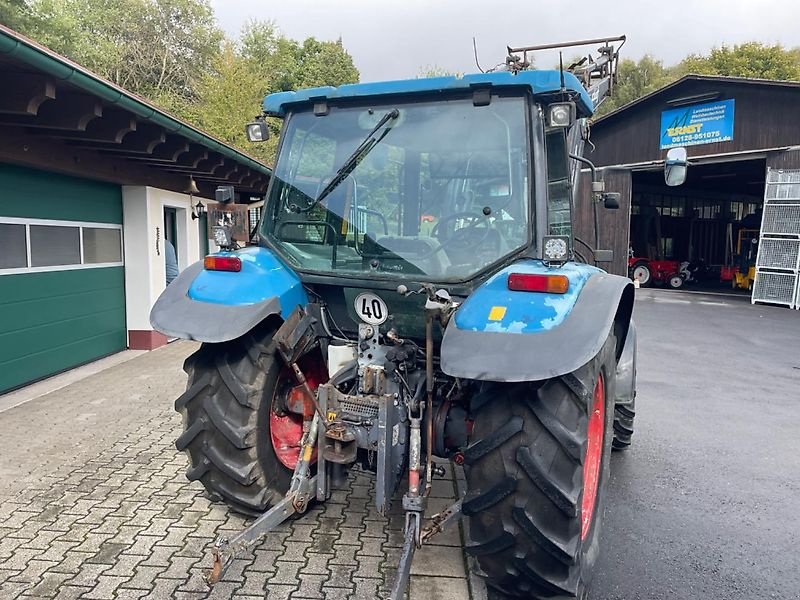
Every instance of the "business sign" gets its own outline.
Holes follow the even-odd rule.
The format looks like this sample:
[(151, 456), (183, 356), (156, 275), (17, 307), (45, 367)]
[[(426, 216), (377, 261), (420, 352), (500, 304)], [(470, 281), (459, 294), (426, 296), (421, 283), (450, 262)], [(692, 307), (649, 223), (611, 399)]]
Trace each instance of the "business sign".
[(733, 99), (715, 102), (689, 106), (662, 112), (660, 134), (660, 149), (667, 149), (680, 146), (690, 146), (729, 141), (733, 141), (734, 131), (734, 115), (735, 103)]

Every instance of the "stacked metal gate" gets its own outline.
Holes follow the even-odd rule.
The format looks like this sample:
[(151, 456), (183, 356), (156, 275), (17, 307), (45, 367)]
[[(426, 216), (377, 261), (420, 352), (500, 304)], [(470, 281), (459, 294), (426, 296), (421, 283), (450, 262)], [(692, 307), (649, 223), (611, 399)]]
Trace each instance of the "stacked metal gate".
[(763, 212), (752, 299), (752, 303), (761, 302), (784, 305), (800, 310), (800, 170), (788, 170), (768, 169)]

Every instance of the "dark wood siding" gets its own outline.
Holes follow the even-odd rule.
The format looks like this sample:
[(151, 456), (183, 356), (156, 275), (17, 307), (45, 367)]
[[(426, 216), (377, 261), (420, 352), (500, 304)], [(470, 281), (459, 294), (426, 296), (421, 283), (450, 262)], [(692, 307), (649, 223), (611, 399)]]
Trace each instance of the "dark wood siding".
[[(602, 205), (598, 206), (600, 226), (600, 249), (614, 251), (614, 259), (612, 263), (601, 263), (597, 265), (612, 274), (627, 276), (627, 257), (629, 242), (629, 228), (631, 205), (631, 173), (627, 171), (609, 171), (604, 174), (606, 191), (621, 193), (620, 208), (616, 210), (606, 209)], [(574, 230), (575, 236), (593, 246), (594, 242), (594, 226), (591, 193), (591, 179), (588, 172), (583, 172), (576, 195)], [(576, 242), (576, 249), (591, 262), (591, 255), (583, 245)]]
[(713, 155), (800, 145), (800, 87), (768, 85), (751, 82), (726, 82), (695, 80), (688, 80), (654, 96), (650, 99), (596, 123), (592, 130), (592, 140), (597, 150), (586, 155), (598, 165), (630, 164), (661, 160), (666, 156), (666, 150), (660, 150), (659, 136), (662, 111), (674, 108), (666, 103), (670, 100), (704, 94), (719, 93), (718, 97), (700, 102), (711, 102), (735, 98), (734, 141), (687, 147), (689, 156)]
[(775, 152), (769, 153), (767, 157), (767, 168), (778, 169), (800, 169), (800, 150), (790, 150), (792, 151)]

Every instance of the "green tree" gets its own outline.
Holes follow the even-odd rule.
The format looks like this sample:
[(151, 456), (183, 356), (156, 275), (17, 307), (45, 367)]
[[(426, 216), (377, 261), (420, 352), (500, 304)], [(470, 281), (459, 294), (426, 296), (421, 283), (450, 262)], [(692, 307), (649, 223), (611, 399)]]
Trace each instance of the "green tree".
[(29, 8), (27, 0), (3, 0), (0, 3), (0, 23), (10, 28), (18, 31), (22, 31), (28, 28), (29, 24)]
[(359, 82), (359, 73), (353, 62), (351, 55), (344, 49), (341, 37), (334, 42), (328, 41), (320, 41), (310, 36), (304, 41), (297, 54), (297, 81), (300, 87), (311, 87), (329, 85), (338, 85)]
[(213, 62), (211, 70), (202, 77), (199, 86), (199, 98), (197, 102), (187, 107), (182, 116), (227, 143), (240, 148), (265, 162), (271, 162), (274, 157), (279, 129), (279, 123), (270, 123), (270, 139), (263, 143), (251, 143), (246, 139), (244, 125), (261, 112), (260, 105), (267, 90), (267, 84), (259, 76), (252, 63), (240, 55), (232, 42), (226, 42), (221, 52)]
[(646, 55), (638, 61), (627, 59), (620, 61), (616, 84), (613, 90), (613, 95), (603, 103), (598, 111), (598, 116), (608, 113), (664, 86), (673, 81), (676, 77), (669, 69), (664, 67), (663, 63), (650, 55)]
[(327, 41), (320, 41), (312, 37), (306, 39), (302, 44), (284, 36), (273, 22), (251, 20), (244, 27), (240, 36), (242, 56), (253, 63), (254, 67), (261, 75), (269, 91), (283, 91), (316, 86), (331, 85), (335, 86), (359, 81), (359, 73), (354, 64), (351, 55), (344, 49), (341, 38), (335, 42)]
[(262, 21), (250, 20), (243, 27), (240, 35), (241, 51), (241, 56), (252, 64), (265, 86), (265, 90), (278, 91), (284, 91), (296, 89), (296, 67), (297, 43), (283, 36), (275, 24), (271, 21)]
[(767, 45), (755, 41), (732, 46), (724, 45), (712, 49), (708, 56), (690, 55), (677, 66), (676, 73), (682, 76), (689, 73), (779, 80), (800, 80), (800, 54), (797, 49), (786, 49), (781, 44)]
[(199, 79), (210, 67), (218, 53), (223, 34), (216, 25), (212, 10), (207, 0), (33, 0), (30, 5), (32, 17), (27, 33), (42, 43), (123, 87), (161, 104), (173, 107), (196, 99), (196, 86)]
[(267, 93), (324, 85), (335, 86), (358, 81), (359, 74), (341, 41), (331, 42), (309, 38), (301, 44), (283, 35), (271, 21), (250, 21), (244, 26), (238, 44), (227, 42), (207, 73), (200, 80), (197, 102), (180, 113), (186, 118), (226, 142), (269, 163), (274, 161), (281, 121), (270, 117), (267, 121), (272, 136), (264, 143), (249, 143), (244, 132), (244, 124), (262, 112), (261, 103)]

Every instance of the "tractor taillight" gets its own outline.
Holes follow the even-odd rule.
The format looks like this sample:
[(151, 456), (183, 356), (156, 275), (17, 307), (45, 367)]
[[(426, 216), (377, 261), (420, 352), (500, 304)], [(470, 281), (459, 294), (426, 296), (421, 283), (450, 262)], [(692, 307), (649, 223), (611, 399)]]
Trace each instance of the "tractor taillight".
[(206, 256), (204, 259), (204, 268), (208, 270), (240, 272), (242, 264), (240, 258), (232, 256)]
[(513, 273), (508, 276), (507, 286), (509, 290), (517, 291), (536, 292), (562, 294), (566, 293), (569, 287), (569, 281), (567, 277), (563, 275), (550, 275)]

